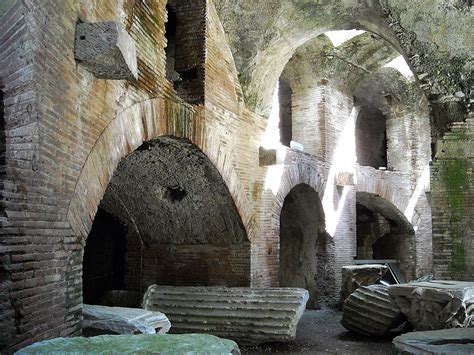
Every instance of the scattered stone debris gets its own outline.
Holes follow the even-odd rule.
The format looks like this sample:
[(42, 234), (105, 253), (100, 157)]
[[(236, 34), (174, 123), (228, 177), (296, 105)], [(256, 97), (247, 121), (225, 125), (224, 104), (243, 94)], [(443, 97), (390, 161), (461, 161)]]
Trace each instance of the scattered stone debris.
[(366, 286), (374, 284), (378, 281), (381, 280), (383, 276), (388, 269), (388, 267), (384, 265), (378, 264), (371, 264), (369, 265), (356, 265), (346, 266), (342, 267), (341, 301), (342, 304), (355, 290), (361, 286)]
[(386, 334), (392, 329), (402, 324), (406, 319), (400, 311), (400, 310), (389, 296), (387, 290), (387, 286), (381, 285), (372, 285), (368, 286), (361, 286), (348, 297), (344, 303), (343, 314), (341, 324), (347, 329), (365, 335), (372, 335), (381, 336)]
[(406, 316), (411, 324), (418, 330), (434, 330), (450, 328), (466, 328), (474, 325), (474, 282), (451, 281), (433, 280), (426, 282), (415, 282), (404, 284), (390, 286), (389, 293), (397, 305)]
[(187, 354), (191, 353), (196, 354), (226, 354), (239, 355), (240, 351), (238, 345), (233, 341), (204, 334), (182, 334), (184, 335), (172, 334), (150, 335), (140, 334), (142, 335), (105, 335), (88, 338), (83, 337), (65, 338), (57, 338), (36, 343), (22, 349), (17, 352), (18, 355), (29, 354), (42, 354), (63, 353), (86, 354), (135, 354), (139, 353), (156, 354)]
[(143, 297), (143, 308), (147, 310), (158, 310), (166, 313), (173, 325), (173, 331), (178, 333), (191, 332), (206, 333), (233, 339), (242, 344), (256, 344), (275, 341), (283, 342), (295, 340), (297, 325), (302, 315), (309, 297), (308, 291), (300, 288), (237, 288), (215, 287), (180, 287), (151, 285)]
[(412, 332), (397, 337), (393, 339), (394, 354), (452, 354), (474, 354), (474, 328), (458, 329), (449, 329), (432, 331)]
[(83, 328), (88, 328), (121, 334), (131, 334), (135, 333), (152, 334), (163, 334), (168, 332), (171, 326), (169, 321), (165, 314), (155, 311), (150, 311), (138, 308), (111, 307), (96, 305), (91, 305), (83, 304)]

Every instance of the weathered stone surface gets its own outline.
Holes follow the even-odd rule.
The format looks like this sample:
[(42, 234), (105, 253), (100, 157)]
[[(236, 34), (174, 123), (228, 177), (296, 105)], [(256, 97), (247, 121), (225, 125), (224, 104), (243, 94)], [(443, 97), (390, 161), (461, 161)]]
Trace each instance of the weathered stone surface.
[(138, 333), (149, 334), (163, 334), (168, 332), (171, 326), (169, 321), (165, 314), (157, 311), (149, 311), (138, 308), (110, 307), (104, 306), (83, 304), (83, 328), (92, 328), (122, 334)]
[(369, 286), (361, 286), (347, 298), (344, 304), (343, 315), (341, 323), (346, 329), (365, 335), (375, 335), (380, 336), (385, 334), (390, 330), (403, 323), (405, 318), (388, 294), (386, 285), (371, 285)]
[(416, 282), (390, 286), (388, 291), (390, 295), (401, 310), (407, 317), (410, 323), (418, 330), (433, 330), (451, 328), (466, 328), (474, 325), (474, 283), (470, 282), (452, 281), (435, 280), (426, 282)]
[(173, 325), (173, 331), (178, 333), (193, 332), (207, 333), (232, 339), (244, 344), (255, 344), (274, 341), (292, 341), (296, 335), (296, 328), (304, 310), (309, 296), (307, 290), (296, 288), (236, 288), (214, 287), (179, 287), (150, 285), (143, 298), (143, 308), (149, 310), (159, 310), (166, 313)]
[(122, 25), (116, 22), (109, 21), (110, 22), (82, 23), (78, 23), (76, 27), (74, 55), (76, 59), (98, 78), (103, 79), (114, 79), (118, 80), (122, 79), (133, 80), (138, 78), (137, 56), (134, 42)]
[(179, 354), (192, 353), (227, 354), (239, 355), (240, 351), (237, 344), (233, 341), (203, 334), (188, 334), (184, 335), (170, 334), (163, 334), (159, 335), (105, 335), (88, 338), (83, 337), (67, 338), (57, 338), (36, 343), (20, 350), (15, 354), (37, 354), (66, 353), (108, 354), (112, 353), (121, 354), (134, 354), (138, 353), (143, 354)]
[(394, 354), (473, 354), (474, 352), (474, 328), (467, 328), (465, 329), (450, 329), (431, 331), (415, 332), (407, 333), (393, 339), (394, 350)]
[(366, 286), (374, 284), (382, 278), (385, 273), (388, 269), (388, 267), (384, 265), (378, 264), (373, 264), (369, 265), (354, 265), (346, 266), (342, 267), (342, 274), (341, 297), (341, 302), (344, 302), (355, 290), (361, 286)]

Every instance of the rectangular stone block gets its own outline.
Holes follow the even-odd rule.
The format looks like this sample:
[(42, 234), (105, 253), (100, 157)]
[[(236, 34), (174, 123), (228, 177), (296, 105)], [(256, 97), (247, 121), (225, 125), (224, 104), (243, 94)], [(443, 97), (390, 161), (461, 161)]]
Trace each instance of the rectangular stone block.
[(124, 80), (134, 80), (138, 78), (137, 58), (135, 45), (131, 37), (119, 23), (110, 21), (111, 22), (79, 23), (76, 26), (74, 55), (76, 60), (95, 76), (100, 79)]

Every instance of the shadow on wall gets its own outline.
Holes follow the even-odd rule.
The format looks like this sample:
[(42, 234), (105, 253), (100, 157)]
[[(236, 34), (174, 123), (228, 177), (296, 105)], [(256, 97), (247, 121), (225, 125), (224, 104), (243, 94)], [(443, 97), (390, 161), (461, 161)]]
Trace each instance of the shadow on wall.
[(334, 244), (332, 238), (325, 230), (325, 218), (323, 208), (318, 193), (307, 184), (299, 184), (293, 188), (284, 200), (280, 220), (280, 253), (279, 282), (282, 287), (299, 287), (307, 289), (311, 295), (306, 308), (315, 309), (332, 304), (335, 291)]
[(187, 140), (165, 136), (145, 143), (120, 162), (102, 200), (91, 232), (86, 244), (84, 259), (84, 299), (97, 302), (106, 291), (116, 288), (141, 292), (151, 284), (190, 286), (198, 285), (250, 286), (250, 243), (234, 202), (220, 174), (201, 150)]

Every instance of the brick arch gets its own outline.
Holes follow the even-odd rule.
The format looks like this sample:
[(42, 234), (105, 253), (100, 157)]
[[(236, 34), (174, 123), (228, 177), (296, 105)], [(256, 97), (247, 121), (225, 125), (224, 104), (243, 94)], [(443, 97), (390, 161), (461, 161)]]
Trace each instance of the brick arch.
[(222, 176), (236, 205), (249, 237), (254, 231), (252, 222), (254, 217), (243, 207), (250, 205), (247, 198), (242, 190), (238, 175), (233, 168), (233, 164), (221, 164), (223, 152), (212, 149), (217, 145), (213, 142), (212, 135), (205, 133), (206, 128), (201, 119), (202, 115), (201, 108), (161, 98), (142, 101), (135, 104), (118, 114), (102, 132), (89, 153), (80, 173), (68, 208), (67, 219), (74, 234), (83, 238), (87, 238), (100, 202), (120, 160), (132, 152), (144, 142), (164, 135), (168, 135), (187, 138), (206, 154)]
[[(325, 183), (328, 171), (323, 164), (315, 164), (313, 160), (308, 161), (304, 161), (307, 156), (303, 155), (287, 150), (288, 157), (287, 161), (288, 163), (282, 166), (283, 170), (280, 179), (281, 183), (275, 194), (271, 189), (264, 189), (261, 199), (259, 209), (259, 229), (260, 237), (252, 243), (252, 286), (278, 286), (279, 245), (280, 231), (280, 217), (284, 201), (286, 197), (294, 187), (301, 184), (305, 184), (317, 192), (322, 201), (326, 184)], [(295, 157), (295, 162), (289, 163)]]
[[(409, 205), (412, 194), (414, 189), (410, 180), (410, 175), (394, 172), (377, 170), (369, 167), (358, 167), (358, 172), (356, 188), (356, 193), (369, 193), (380, 197), (395, 207), (402, 215)], [(418, 226), (419, 220), (415, 213), (407, 222), (414, 228)]]
[(306, 184), (317, 192), (321, 199), (323, 198), (325, 186), (326, 186), (325, 179), (327, 172), (314, 164), (307, 164), (297, 163), (299, 164), (285, 165), (283, 173), (281, 177), (281, 185), (276, 195), (274, 195), (274, 203), (278, 208), (278, 212), (281, 213), (281, 209), (283, 205), (284, 200), (293, 188), (300, 184)]
[[(160, 99), (153, 99), (138, 103), (126, 109), (117, 115), (102, 132), (89, 153), (80, 173), (68, 210), (67, 215), (71, 228), (76, 235), (86, 238), (89, 232), (100, 201), (113, 174), (120, 160), (132, 152), (144, 142), (164, 134), (174, 134), (179, 133), (170, 128), (174, 126), (165, 121), (164, 112), (171, 104)], [(193, 115), (192, 110), (189, 115)]]

